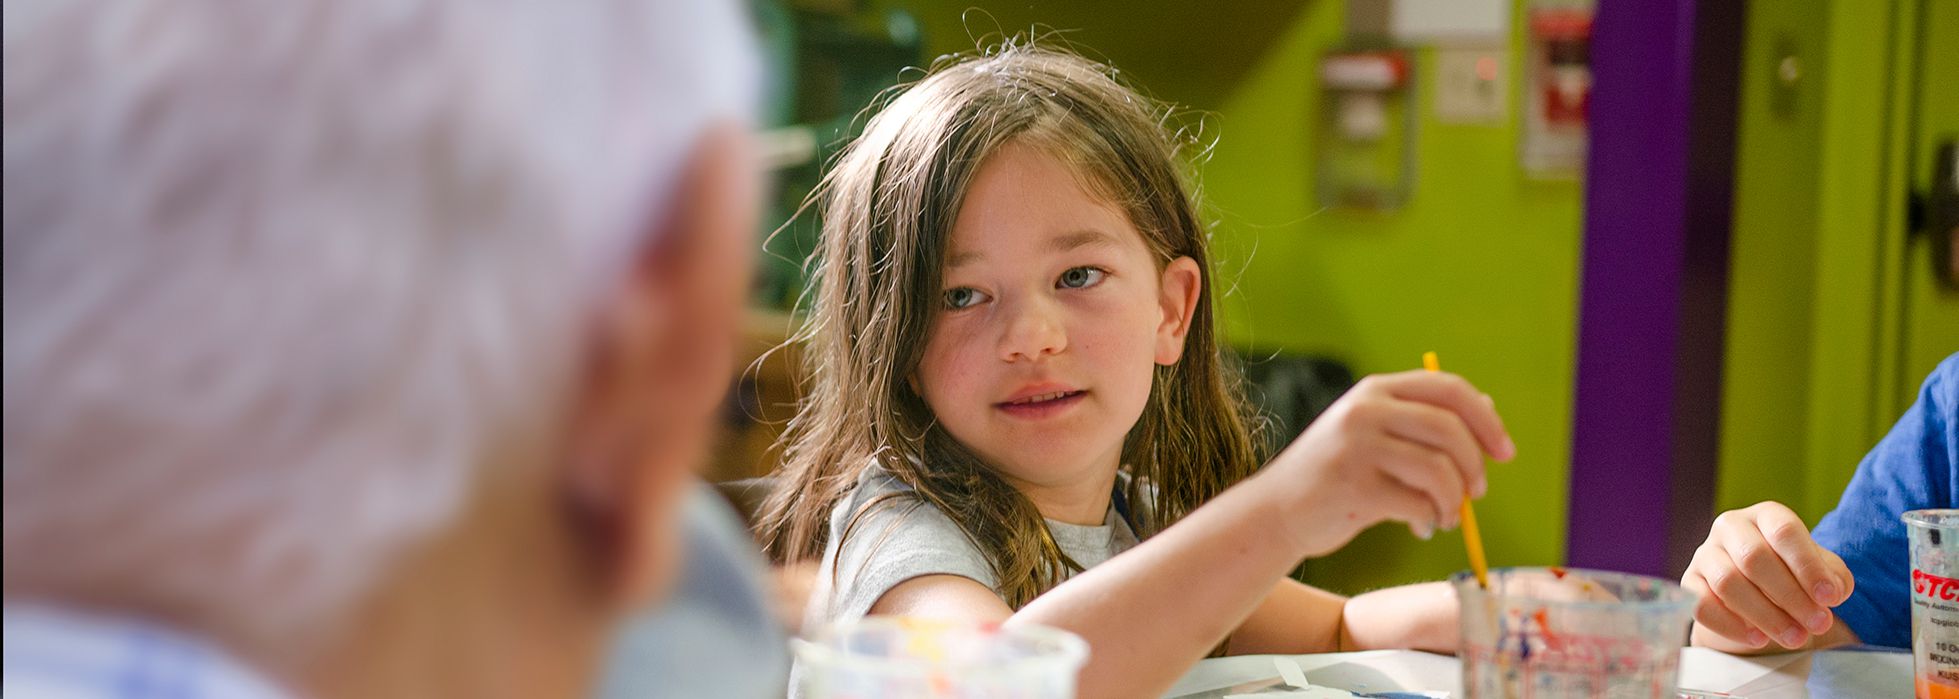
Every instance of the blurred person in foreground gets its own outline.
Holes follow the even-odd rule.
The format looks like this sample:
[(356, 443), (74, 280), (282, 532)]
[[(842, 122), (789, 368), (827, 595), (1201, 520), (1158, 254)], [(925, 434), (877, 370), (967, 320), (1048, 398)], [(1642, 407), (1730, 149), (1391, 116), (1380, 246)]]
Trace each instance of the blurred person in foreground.
[(686, 538), (685, 563), (669, 601), (623, 625), (613, 642), (595, 695), (597, 699), (645, 699), (649, 697), (712, 697), (716, 699), (779, 699), (786, 694), (790, 668), (789, 631), (799, 625), (816, 571), (806, 568), (769, 568), (742, 518), (724, 497), (703, 483), (685, 505)]
[(727, 382), (747, 271), (757, 177), (745, 132), (758, 81), (736, 6), (703, 2), (481, 4), (469, 2), (8, 2), (5, 6), (4, 422), (5, 696), (570, 697), (589, 691), (614, 623), (666, 595), (678, 566), (682, 503)]

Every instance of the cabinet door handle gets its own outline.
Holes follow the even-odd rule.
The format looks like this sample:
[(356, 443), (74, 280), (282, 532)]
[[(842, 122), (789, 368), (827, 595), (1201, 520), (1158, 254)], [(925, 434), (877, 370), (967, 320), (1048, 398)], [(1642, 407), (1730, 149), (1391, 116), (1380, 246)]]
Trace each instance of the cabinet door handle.
[(1959, 144), (1949, 137), (1935, 148), (1933, 163), (1934, 175), (1929, 191), (1913, 197), (1915, 207), (1921, 215), (1912, 217), (1922, 224), (1913, 227), (1932, 235), (1935, 252), (1933, 260), (1937, 275), (1950, 288), (1959, 289)]

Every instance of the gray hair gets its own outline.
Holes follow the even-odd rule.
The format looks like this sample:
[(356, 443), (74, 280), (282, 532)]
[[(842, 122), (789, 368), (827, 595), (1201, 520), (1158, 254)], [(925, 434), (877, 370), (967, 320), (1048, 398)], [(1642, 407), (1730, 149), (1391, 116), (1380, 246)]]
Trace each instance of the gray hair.
[(358, 597), (390, 556), (448, 526), (485, 472), (498, 434), (543, 420), (562, 399), (594, 307), (645, 244), (699, 135), (714, 121), (749, 117), (760, 70), (737, 6), (703, 2), (187, 1), (7, 0), (4, 21), (4, 561), (8, 592), (118, 586), (172, 608), (243, 624), (256, 636), (290, 633)]

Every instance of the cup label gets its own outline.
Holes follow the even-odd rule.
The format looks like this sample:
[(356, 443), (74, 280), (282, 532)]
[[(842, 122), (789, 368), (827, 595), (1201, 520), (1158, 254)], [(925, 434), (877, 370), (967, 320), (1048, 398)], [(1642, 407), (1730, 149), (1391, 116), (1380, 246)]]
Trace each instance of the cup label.
[(1959, 580), (1914, 569), (1912, 573), (1912, 600), (1914, 607), (1914, 645), (1918, 669), (1918, 693), (1920, 697), (1943, 696), (1941, 686), (1959, 687)]
[(1913, 588), (1915, 596), (1926, 598), (1916, 603), (1930, 605), (1943, 611), (1959, 611), (1959, 605), (1947, 604), (1939, 604), (1939, 602), (1951, 603), (1959, 602), (1959, 580), (1938, 576), (1918, 570), (1913, 570)]

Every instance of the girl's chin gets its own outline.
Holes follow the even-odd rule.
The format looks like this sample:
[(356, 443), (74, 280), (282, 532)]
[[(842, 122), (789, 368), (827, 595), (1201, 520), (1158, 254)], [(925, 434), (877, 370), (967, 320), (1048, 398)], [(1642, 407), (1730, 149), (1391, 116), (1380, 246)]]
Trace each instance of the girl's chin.
[(1084, 477), (1114, 471), (1119, 464), (1113, 461), (1102, 463), (1096, 455), (1107, 454), (1110, 450), (1094, 450), (1084, 449), (1079, 451), (1039, 450), (1027, 450), (1022, 453), (1008, 453), (1001, 458), (989, 460), (996, 464), (996, 469), (1013, 481), (1042, 485), (1070, 483)]

